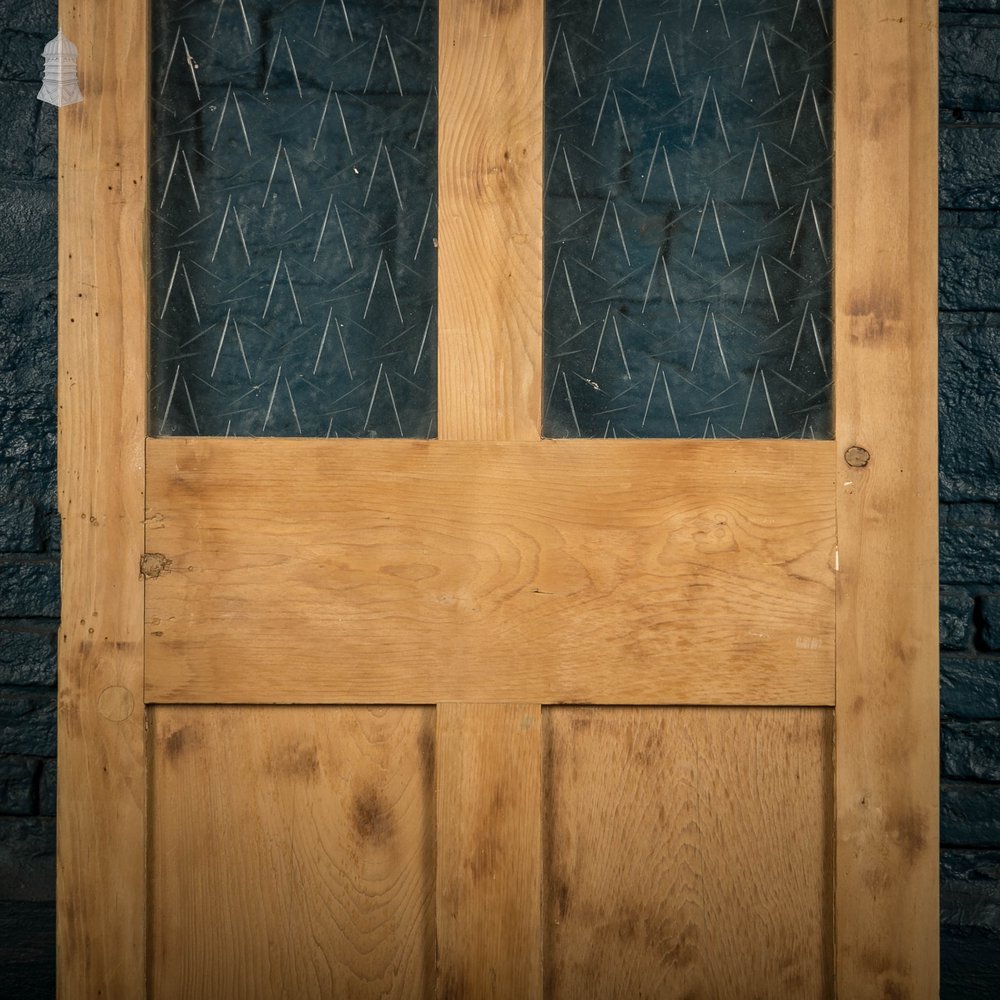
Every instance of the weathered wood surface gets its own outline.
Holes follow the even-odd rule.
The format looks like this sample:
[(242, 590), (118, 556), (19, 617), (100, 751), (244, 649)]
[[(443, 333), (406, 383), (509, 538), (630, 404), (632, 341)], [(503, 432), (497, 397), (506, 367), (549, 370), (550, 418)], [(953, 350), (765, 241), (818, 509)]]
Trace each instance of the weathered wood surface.
[(438, 997), (442, 1000), (505, 1000), (510, 997), (541, 1000), (542, 968), (541, 926), (542, 722), (540, 705), (443, 704), (437, 708), (437, 928), (439, 963)]
[(937, 5), (926, 0), (835, 4), (838, 51), (836, 74), (836, 423), (839, 455), (859, 446), (871, 455), (866, 466), (840, 460), (837, 511), (840, 551), (837, 622), (837, 980), (842, 998), (936, 998), (938, 979), (938, 724), (936, 404), (937, 214)]
[(439, 6), (439, 198), (438, 437), (451, 440), (531, 440), (540, 437), (542, 346), (542, 312), (543, 4), (539, 2), (470, 3), (465, 0), (442, 0)]
[(429, 708), (362, 709), (333, 707), (168, 706), (153, 710), (150, 822), (150, 995), (167, 1000), (208, 997), (214, 1000), (364, 998), (425, 998), (433, 995), (435, 976), (434, 891), (434, 710)]
[(145, 247), (148, 100), (143, 96), (150, 52), (144, 4), (110, 0), (103, 4), (61, 5), (63, 27), (78, 47), (84, 102), (59, 110), (59, 337), (58, 364), (59, 504), (62, 521), (62, 618), (59, 647), (57, 902), (58, 993), (61, 998), (142, 997), (145, 983), (145, 779), (142, 668), (143, 636), (143, 589), (138, 570), (143, 542), (143, 477), (146, 400), (146, 282)]
[(147, 697), (152, 701), (335, 701), (359, 703), (469, 701), (644, 703), (830, 704), (833, 692), (833, 446), (831, 442), (319, 442), (163, 439), (149, 442), (147, 549), (165, 557), (147, 584)]
[(832, 716), (824, 709), (554, 708), (545, 710), (545, 924), (546, 996), (554, 1000), (583, 997), (730, 998), (827, 998), (832, 996)]

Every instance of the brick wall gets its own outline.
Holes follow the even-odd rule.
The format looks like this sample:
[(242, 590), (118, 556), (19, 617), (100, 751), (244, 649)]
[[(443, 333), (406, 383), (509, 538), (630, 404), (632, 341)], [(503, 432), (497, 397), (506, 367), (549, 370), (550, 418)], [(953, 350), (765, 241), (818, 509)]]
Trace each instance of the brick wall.
[(55, 472), (56, 290), (56, 113), (34, 99), (39, 86), (41, 46), (52, 36), (56, 18), (55, 0), (0, 0), (0, 996), (27, 998), (52, 996), (54, 989), (55, 636), (58, 612), (58, 527)]
[(942, 996), (965, 1000), (1000, 996), (1000, 224), (1000, 1), (988, 0), (965, 4), (946, 1), (941, 5), (940, 302), (942, 757)]
[[(942, 997), (965, 1000), (1000, 996), (1000, 0), (942, 4), (941, 268), (942, 726)], [(55, 628), (58, 611), (58, 527), (55, 491), (55, 349), (56, 111), (37, 102), (41, 50), (56, 26), (56, 0), (0, 0), (0, 995), (27, 999), (53, 996), (54, 940)]]

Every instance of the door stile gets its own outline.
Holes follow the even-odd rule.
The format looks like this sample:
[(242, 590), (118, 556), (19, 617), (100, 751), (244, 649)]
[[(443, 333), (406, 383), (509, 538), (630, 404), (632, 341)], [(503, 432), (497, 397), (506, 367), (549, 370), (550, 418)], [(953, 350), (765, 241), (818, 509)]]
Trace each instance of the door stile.
[[(539, 441), (541, 432), (542, 308), (542, 164), (544, 4), (540, 0), (484, 4), (442, 0), (439, 10), (439, 237), (438, 432), (442, 440)], [(438, 704), (436, 734), (438, 995), (441, 999), (521, 997), (531, 1000), (542, 996), (542, 721), (540, 704), (454, 703)]]
[(59, 646), (59, 785), (57, 811), (57, 895), (58, 994), (62, 1000), (79, 997), (142, 997), (145, 993), (145, 744), (143, 698), (143, 594), (140, 560), (143, 549), (147, 344), (148, 17), (146, 3), (109, 0), (102, 4), (60, 4), (65, 33), (78, 47), (83, 102), (59, 110), (59, 362), (58, 395), (59, 504), (62, 521), (62, 621)]
[(938, 996), (938, 786), (936, 380), (937, 176), (937, 5), (923, 0), (883, 0), (877, 3), (837, 3), (836, 116), (836, 325), (839, 565), (837, 620), (836, 795), (836, 971), (839, 997)]

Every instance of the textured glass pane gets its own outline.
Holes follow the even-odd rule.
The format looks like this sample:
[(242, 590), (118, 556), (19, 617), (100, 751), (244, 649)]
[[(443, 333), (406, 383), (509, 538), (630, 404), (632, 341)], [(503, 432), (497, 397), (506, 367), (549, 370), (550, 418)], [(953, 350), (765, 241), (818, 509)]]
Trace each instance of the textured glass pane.
[(151, 429), (154, 434), (369, 436), (424, 437), (433, 434), (436, 405), (436, 0), (154, 0), (151, 336), (152, 370)]
[(831, 436), (831, 73), (832, 0), (548, 0), (545, 189), (546, 256), (545, 432), (549, 436), (740, 437)]

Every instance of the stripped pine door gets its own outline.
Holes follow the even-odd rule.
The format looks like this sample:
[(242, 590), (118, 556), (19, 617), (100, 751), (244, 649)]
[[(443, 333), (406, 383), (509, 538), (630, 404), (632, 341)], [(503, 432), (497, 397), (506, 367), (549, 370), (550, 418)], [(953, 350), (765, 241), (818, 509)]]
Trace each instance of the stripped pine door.
[(69, 997), (928, 997), (936, 994), (936, 719), (934, 579), (935, 10), (918, 0), (836, 5), (836, 439), (828, 441), (543, 441), (541, 428), (543, 15), (539, 1), (441, 3), (439, 35), (438, 438), (429, 442), (147, 437), (148, 12), (141, 2), (64, 2), (63, 29), (78, 44), (84, 103), (60, 111), (60, 485), (64, 532), (64, 617), (60, 647), (59, 991)]

